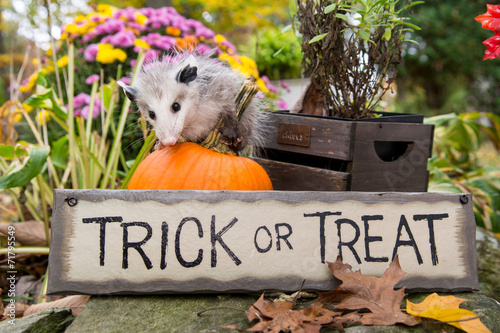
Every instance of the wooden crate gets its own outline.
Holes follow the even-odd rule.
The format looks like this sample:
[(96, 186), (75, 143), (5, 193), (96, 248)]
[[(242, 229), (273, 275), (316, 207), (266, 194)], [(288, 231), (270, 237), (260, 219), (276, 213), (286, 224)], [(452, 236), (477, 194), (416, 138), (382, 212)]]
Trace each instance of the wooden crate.
[(267, 124), (267, 141), (257, 160), (268, 173), (276, 190), (366, 191), (384, 191), (423, 192), (427, 191), (428, 180), (427, 161), (432, 152), (433, 125), (421, 124), (423, 117), (410, 115), (408, 120), (401, 116), (376, 118), (368, 121), (360, 120), (348, 120), (282, 112), (271, 112)]

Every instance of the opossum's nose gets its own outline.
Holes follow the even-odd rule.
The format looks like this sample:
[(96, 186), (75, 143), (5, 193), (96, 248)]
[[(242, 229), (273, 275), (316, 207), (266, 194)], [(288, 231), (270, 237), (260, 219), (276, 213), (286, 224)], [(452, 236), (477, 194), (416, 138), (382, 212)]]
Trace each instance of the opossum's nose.
[(164, 146), (172, 146), (176, 144), (178, 140), (178, 137), (172, 136), (168, 136), (164, 138), (161, 141)]

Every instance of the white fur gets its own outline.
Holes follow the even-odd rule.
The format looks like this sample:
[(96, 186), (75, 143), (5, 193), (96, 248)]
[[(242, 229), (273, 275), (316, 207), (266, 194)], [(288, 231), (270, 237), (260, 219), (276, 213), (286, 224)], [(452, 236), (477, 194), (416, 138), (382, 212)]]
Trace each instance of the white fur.
[[(216, 59), (191, 55), (181, 60), (173, 63), (159, 59), (146, 64), (141, 72), (135, 79), (132, 87), (124, 86), (120, 81), (119, 84), (126, 90), (134, 92), (134, 101), (146, 118), (154, 127), (159, 140), (165, 147), (175, 144), (181, 136), (188, 141), (196, 142), (205, 138), (210, 131), (214, 129), (220, 118), (224, 119), (226, 126), (231, 123), (235, 115), (235, 104), (234, 100), (243, 82), (244, 78)], [(240, 144), (242, 147), (248, 144), (259, 144), (259, 136), (257, 129), (261, 113), (257, 109), (256, 103), (252, 101), (238, 124), (238, 130), (243, 140)], [(178, 73), (188, 65), (197, 68), (197, 76), (195, 80), (186, 84), (177, 82)], [(171, 106), (175, 103), (179, 103), (181, 107), (180, 111), (174, 113)], [(149, 115), (150, 110), (154, 112), (156, 119), (152, 119)]]

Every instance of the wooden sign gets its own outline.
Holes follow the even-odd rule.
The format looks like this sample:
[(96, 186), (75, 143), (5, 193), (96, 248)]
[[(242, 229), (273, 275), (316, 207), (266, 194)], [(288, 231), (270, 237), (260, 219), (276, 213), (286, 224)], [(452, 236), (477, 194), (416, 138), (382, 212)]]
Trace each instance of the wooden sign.
[(325, 192), (291, 192), (147, 191), (113, 190), (56, 190), (54, 199), (48, 292), (54, 294), (114, 294), (268, 291), (297, 291), (305, 279), (304, 290), (330, 290), (338, 286), (324, 262), (341, 259), (366, 275), (381, 276), (395, 256), (399, 256), (402, 268), (407, 274), (399, 285), (415, 290), (478, 290), (477, 259), (475, 244), (475, 225), (470, 194)]

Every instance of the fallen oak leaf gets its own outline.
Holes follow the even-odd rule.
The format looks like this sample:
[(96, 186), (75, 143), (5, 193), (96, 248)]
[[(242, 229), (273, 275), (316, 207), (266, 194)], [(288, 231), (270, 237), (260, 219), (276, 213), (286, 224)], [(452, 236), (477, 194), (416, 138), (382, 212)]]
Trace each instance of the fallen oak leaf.
[(298, 310), (293, 310), (294, 303), (279, 301), (270, 302), (264, 300), (264, 294), (262, 294), (258, 300), (246, 312), (249, 323), (255, 319), (260, 320), (255, 325), (245, 330), (240, 329), (234, 325), (221, 326), (225, 328), (234, 329), (243, 332), (266, 332), (270, 333), (289, 332), (318, 333), (322, 327), (332, 323), (335, 316), (340, 316), (342, 312), (336, 312), (323, 308), (318, 304), (314, 304), (309, 308)]
[(254, 319), (261, 319), (263, 316), (268, 318), (272, 318), (285, 312), (289, 310), (293, 307), (293, 303), (281, 301), (269, 302), (264, 300), (264, 292), (260, 297), (250, 308), (247, 312), (248, 321), (252, 321)]
[(405, 288), (394, 290), (395, 285), (403, 278), (406, 273), (401, 269), (398, 258), (396, 256), (388, 268), (380, 278), (362, 275), (360, 270), (352, 273), (352, 266), (341, 262), (340, 257), (334, 262), (328, 262), (329, 269), (336, 278), (342, 281), (342, 284), (331, 292), (320, 294), (318, 302), (322, 304), (330, 304), (340, 302), (334, 305), (335, 309), (357, 310), (368, 309), (370, 312), (359, 313), (360, 317), (358, 321), (365, 325), (393, 325), (399, 323), (405, 324), (409, 326), (413, 326), (421, 322), (420, 318), (405, 313), (401, 311), (400, 307), (405, 295)]
[(15, 237), (16, 241), (21, 243), (24, 246), (46, 246), (47, 244), (45, 230), (45, 224), (40, 221), (27, 221), (25, 222), (15, 222), (17, 223), (10, 222), (4, 223), (0, 223), (0, 233), (8, 237), (9, 231), (9, 227), (15, 227)]
[(72, 296), (68, 296), (55, 301), (36, 304), (29, 306), (24, 312), (23, 316), (27, 316), (34, 313), (37, 313), (46, 309), (56, 307), (67, 307), (71, 309), (74, 316), (77, 316), (82, 310), (88, 300), (91, 297), (87, 295), (76, 295)]
[(485, 333), (490, 331), (480, 320), (474, 312), (464, 309), (459, 308), (459, 305), (468, 299), (458, 298), (452, 295), (446, 296), (440, 296), (436, 293), (433, 293), (425, 298), (422, 302), (417, 304), (407, 301), (407, 312), (416, 316), (434, 319), (441, 321), (470, 333)]

